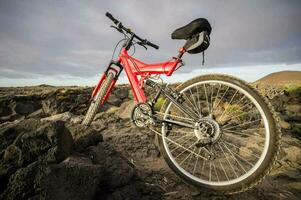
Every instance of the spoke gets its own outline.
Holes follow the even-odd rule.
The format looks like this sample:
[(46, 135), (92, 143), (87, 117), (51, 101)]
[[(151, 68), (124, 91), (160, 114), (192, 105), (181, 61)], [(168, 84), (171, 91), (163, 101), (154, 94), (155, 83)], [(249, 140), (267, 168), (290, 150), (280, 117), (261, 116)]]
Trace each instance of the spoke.
[(242, 96), (239, 101), (234, 104), (240, 105), (238, 104), (247, 96)]
[(235, 127), (236, 127), (249, 124), (252, 123), (260, 121), (262, 119), (258, 119), (256, 120), (247, 122), (233, 126), (225, 128), (226, 129), (222, 129), (223, 131), (234, 128)]
[(234, 159), (244, 171), (245, 172), (247, 172), (243, 166), (241, 164), (236, 158), (233, 154), (232, 152), (227, 146), (224, 142), (222, 142), (226, 148), (230, 153)]
[(213, 110), (213, 86), (211, 83), (210, 87), (211, 86), (210, 101), (210, 105), (211, 111), (210, 109), (210, 114), (212, 114)]
[[(240, 135), (249, 137), (253, 135), (255, 134), (251, 134), (256, 132), (253, 132), (250, 134), (246, 134), (249, 132), (244, 131), (240, 132), (227, 130), (227, 131), (222, 132), (225, 133), (228, 135), (235, 137), (237, 137), (237, 135)], [(247, 133), (244, 133), (245, 132)]]
[(221, 84), (219, 84), (219, 87), (216, 95), (214, 99), (212, 111), (213, 113), (214, 111), (216, 99), (218, 98), (218, 96), (221, 86)]
[(218, 141), (218, 145), (219, 147), (222, 151), (226, 159), (233, 171), (236, 177), (237, 179), (238, 177), (238, 175), (237, 175), (235, 170), (229, 160), (222, 147)]
[(189, 152), (193, 153), (194, 155), (203, 159), (208, 159), (198, 154), (195, 154), (197, 153), (191, 151), (191, 150), (180, 144), (175, 142), (164, 136), (159, 132), (156, 130), (150, 127), (149, 129), (154, 132), (160, 136), (165, 140), (167, 140), (173, 143), (182, 148), (187, 150)]
[(247, 129), (237, 129), (234, 131), (240, 131), (245, 132), (255, 130), (266, 129), (264, 128), (251, 128)]
[[(191, 132), (190, 134), (185, 134), (187, 135), (180, 136), (180, 138), (178, 138), (175, 140), (170, 139), (167, 141), (171, 143), (172, 144), (177, 146), (175, 147), (178, 147), (177, 142), (181, 141), (180, 140), (185, 138), (186, 137), (191, 136)], [(193, 134), (192, 138), (194, 136)]]
[(196, 137), (194, 135), (188, 139), (183, 143), (182, 142), (181, 146), (177, 145), (179, 146), (174, 149), (169, 152), (171, 153), (180, 147), (184, 145), (182, 144), (184, 144), (194, 137)]
[[(194, 105), (193, 104), (190, 100), (185, 93), (186, 92), (181, 93), (184, 94), (184, 95), (190, 104), (191, 104), (192, 108), (193, 108), (196, 106)], [(197, 113), (192, 109), (191, 111), (198, 116), (199, 116), (199, 115), (198, 111)], [(197, 112), (197, 109), (196, 110)]]
[(174, 106), (175, 108), (186, 116), (191, 117), (189, 115), (184, 112), (176, 106), (173, 104), (173, 108)]
[[(198, 106), (201, 113), (201, 111), (200, 100), (199, 95), (200, 97), (197, 85), (196, 87), (197, 92)], [(200, 115), (200, 117), (201, 117), (201, 116)]]
[[(254, 110), (249, 112), (244, 112), (238, 115), (231, 115), (233, 116), (229, 115), (229, 116), (231, 119), (240, 117), (241, 116), (245, 115), (246, 116), (250, 114), (256, 113), (257, 111), (258, 110)], [(230, 124), (228, 124), (223, 127), (226, 127), (228, 125)]]
[(199, 115), (200, 116), (201, 116), (200, 111), (201, 110), (199, 110), (194, 97), (191, 91), (191, 89), (189, 89), (191, 95), (195, 106), (197, 111)]
[[(194, 167), (193, 171), (193, 175), (194, 175), (197, 165), (199, 157), (197, 157)], [(200, 153), (202, 149), (203, 148), (199, 148), (199, 150), (198, 154), (200, 154)]]
[(231, 143), (224, 141), (223, 142), (223, 143), (227, 143), (227, 144), (236, 148), (239, 150), (244, 152), (255, 157), (259, 159), (261, 157), (257, 155), (256, 155), (242, 149), (239, 149), (241, 148)]
[(229, 181), (228, 175), (227, 174), (220, 160), (219, 161), (220, 165), (228, 181)]
[(203, 160), (201, 172), (201, 175), (205, 167), (205, 161), (207, 160)]
[(252, 167), (255, 165), (252, 164), (240, 155), (235, 152), (233, 152), (235, 155), (248, 164)]
[[(175, 160), (181, 155), (187, 151), (187, 149), (189, 149), (194, 145), (196, 144), (194, 143), (192, 144), (186, 149), (183, 150), (185, 151), (183, 151), (175, 157)], [(190, 151), (191, 153), (193, 152), (191, 151)]]
[[(236, 118), (244, 115), (248, 115), (254, 113), (255, 113), (259, 110), (256, 110), (246, 112), (242, 110), (247, 106), (254, 103), (252, 103), (252, 102), (248, 104), (247, 104), (240, 108), (240, 109), (243, 113), (236, 115), (238, 114), (234, 115), (233, 114), (232, 117), (231, 116), (231, 115), (228, 117), (234, 118)], [(235, 114), (235, 112), (233, 113)]]
[[(218, 176), (218, 175), (215, 165), (214, 166), (215, 172), (219, 183), (220, 180)], [(213, 148), (216, 153), (218, 151), (216, 150), (215, 147), (216, 146), (212, 146), (212, 148)], [(219, 162), (221, 165), (220, 159)], [(228, 178), (226, 174), (227, 180)], [(213, 162), (213, 164), (214, 164), (214, 163)], [(224, 170), (224, 172), (225, 172), (225, 171)]]
[(210, 107), (208, 99), (207, 91), (206, 90), (206, 86), (205, 85), (207, 84), (203, 84), (206, 98), (206, 100), (208, 108), (208, 110), (209, 114), (211, 110)]
[(211, 165), (212, 161), (210, 159), (209, 164), (209, 181), (211, 181), (211, 167), (212, 163)]
[[(193, 157), (193, 156), (192, 152), (190, 155), (191, 155), (188, 162), (190, 164)], [(197, 147), (195, 146), (193, 150), (194, 153)]]
[(236, 138), (239, 137), (238, 135), (250, 137), (252, 135), (247, 134), (243, 134), (238, 132), (226, 131), (228, 132), (223, 132), (223, 133), (228, 135), (226, 136), (231, 136)]
[(218, 181), (219, 183), (220, 180), (218, 176), (218, 175), (215, 164), (214, 163), (213, 161), (212, 165), (213, 163), (213, 167)]
[[(177, 138), (176, 140), (173, 140), (173, 142), (177, 142), (186, 137), (191, 136), (190, 134), (185, 134), (187, 135), (179, 136), (181, 138)], [(170, 140), (172, 140), (171, 138)]]
[(232, 97), (229, 103), (228, 105), (227, 103), (227, 105), (221, 116), (218, 118), (222, 119), (222, 116), (229, 111), (227, 111), (228, 108), (231, 104), (234, 98), (238, 91), (237, 89), (236, 91)]
[(218, 103), (215, 107), (216, 109), (217, 107), (221, 101), (222, 100), (229, 89), (229, 86), (227, 86), (227, 88), (223, 95), (222, 96)]
[[(188, 155), (183, 161), (181, 161), (180, 165), (181, 165), (190, 157), (192, 157), (190, 156), (194, 154), (191, 153), (189, 154)], [(193, 150), (194, 153), (196, 147), (196, 145)]]
[(243, 105), (240, 109), (242, 110), (248, 106), (253, 105), (253, 102), (249, 102), (249, 103)]

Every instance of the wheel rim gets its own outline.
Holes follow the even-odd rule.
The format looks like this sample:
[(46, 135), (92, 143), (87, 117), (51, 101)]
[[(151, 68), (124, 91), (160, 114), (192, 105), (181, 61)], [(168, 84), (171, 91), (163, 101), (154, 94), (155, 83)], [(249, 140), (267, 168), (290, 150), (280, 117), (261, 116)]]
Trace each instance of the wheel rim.
[[(186, 99), (185, 104), (194, 110), (202, 118), (210, 116), (212, 118), (219, 117), (213, 121), (217, 120), (223, 133), (219, 141), (212, 145), (205, 145), (208, 147), (198, 149), (194, 144), (196, 139), (200, 139), (196, 135), (195, 130), (186, 132), (183, 130), (183, 136), (178, 133), (173, 134), (172, 131), (167, 131), (167, 127), (163, 123), (162, 130), (163, 145), (166, 151), (167, 155), (171, 161), (180, 172), (189, 178), (199, 183), (214, 186), (224, 186), (234, 184), (242, 181), (254, 173), (261, 165), (267, 153), (270, 140), (270, 136), (268, 122), (263, 110), (257, 101), (244, 89), (232, 83), (219, 80), (208, 80), (195, 83), (187, 87), (180, 91)], [(247, 122), (237, 123), (233, 125), (233, 120), (240, 115), (245, 116), (243, 107), (247, 107), (244, 103), (249, 102), (257, 111), (257, 116), (262, 117), (254, 120), (247, 126)], [(181, 147), (176, 147), (176, 145), (169, 143), (169, 139), (175, 141), (196, 153), (203, 156), (207, 153), (214, 152), (220, 155), (212, 161), (207, 161), (183, 149), (180, 152)], [(240, 133), (248, 133), (244, 141), (247, 145), (254, 144), (249, 149), (243, 145), (239, 146), (230, 142), (235, 137), (239, 137), (238, 127), (243, 127), (250, 126), (252, 127)], [(223, 120), (230, 110), (231, 106), (236, 102), (244, 113), (240, 113), (235, 111), (231, 119), (225, 125)], [(222, 100), (223, 102), (227, 93), (232, 94), (232, 99), (228, 99), (230, 103), (224, 102), (222, 114), (216, 115), (214, 109), (217, 109)], [(164, 119), (170, 118), (172, 110), (173, 103), (169, 103), (164, 115)], [(235, 101), (234, 98), (237, 93), (241, 95), (242, 100)], [(201, 107), (202, 103), (197, 103), (203, 100), (207, 106), (207, 111)], [(254, 134), (249, 133), (259, 124), (262, 128), (258, 128), (258, 133), (254, 130)], [(264, 139), (263, 143), (259, 140), (259, 136)], [(256, 143), (250, 139), (257, 138)], [(249, 114), (256, 115), (256, 111)], [(211, 93), (206, 90), (211, 88)], [(215, 99), (211, 98), (216, 93)], [(203, 92), (197, 91), (203, 88)], [(261, 151), (260, 155), (257, 154), (260, 149)], [(200, 97), (201, 93), (206, 96)], [(223, 94), (218, 92), (223, 90)]]

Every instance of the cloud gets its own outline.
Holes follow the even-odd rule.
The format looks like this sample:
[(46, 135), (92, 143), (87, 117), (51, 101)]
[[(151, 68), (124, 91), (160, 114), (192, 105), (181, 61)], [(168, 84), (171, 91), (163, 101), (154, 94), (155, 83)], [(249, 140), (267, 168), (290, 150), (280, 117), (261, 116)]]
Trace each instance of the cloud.
[[(136, 57), (149, 62), (168, 60), (177, 53), (177, 48), (184, 44), (185, 41), (171, 40), (170, 35), (173, 30), (188, 23), (195, 18), (202, 17), (208, 18), (213, 28), (211, 39), (211, 45), (206, 52), (206, 66), (212, 68), (240, 66), (283, 64), (292, 64), (301, 63), (301, 27), (298, 20), (301, 19), (301, 1), (290, 0), (286, 1), (275, 0), (271, 1), (241, 1), (237, 0), (227, 1), (182, 1), (178, 0), (154, 1), (140, 1), (136, 0), (112, 1), (39, 1), (35, 0), (27, 1), (17, 1), (1, 0), (0, 7), (0, 78), (13, 79), (19, 78), (30, 79), (34, 77), (56, 77), (65, 76), (77, 78), (84, 78), (93, 76), (104, 70), (111, 57), (112, 49), (118, 40), (123, 37), (115, 31), (110, 29), (111, 21), (104, 16), (106, 11), (110, 11), (113, 15), (140, 35), (160, 45), (159, 52), (150, 48), (147, 52), (140, 48), (136, 50)], [(186, 68), (178, 72), (182, 73), (198, 69), (202, 63), (201, 55), (187, 55), (183, 58), (187, 64)]]

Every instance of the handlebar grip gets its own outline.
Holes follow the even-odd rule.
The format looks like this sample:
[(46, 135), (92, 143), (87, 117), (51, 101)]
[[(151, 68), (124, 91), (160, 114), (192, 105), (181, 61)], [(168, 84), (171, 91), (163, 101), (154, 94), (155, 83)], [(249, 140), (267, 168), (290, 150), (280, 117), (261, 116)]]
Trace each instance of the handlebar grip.
[(152, 47), (156, 49), (159, 49), (159, 46), (148, 41), (146, 43), (147, 45)]
[(119, 22), (118, 20), (113, 17), (111, 13), (107, 12), (106, 13), (105, 15), (110, 19), (116, 24), (120, 23)]

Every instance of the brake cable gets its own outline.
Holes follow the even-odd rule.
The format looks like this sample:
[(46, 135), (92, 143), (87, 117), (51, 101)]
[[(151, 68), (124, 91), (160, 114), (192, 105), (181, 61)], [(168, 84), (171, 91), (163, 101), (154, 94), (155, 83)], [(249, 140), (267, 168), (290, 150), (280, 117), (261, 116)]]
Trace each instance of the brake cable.
[[(114, 48), (114, 49), (111, 60), (113, 60), (116, 50), (118, 46), (121, 42), (126, 40), (128, 37), (122, 30), (121, 32), (124, 36), (124, 38), (118, 41), (118, 42)], [(117, 27), (113, 26), (110, 26), (116, 29), (120, 32)], [(121, 48), (119, 52), (120, 53), (122, 48)]]

